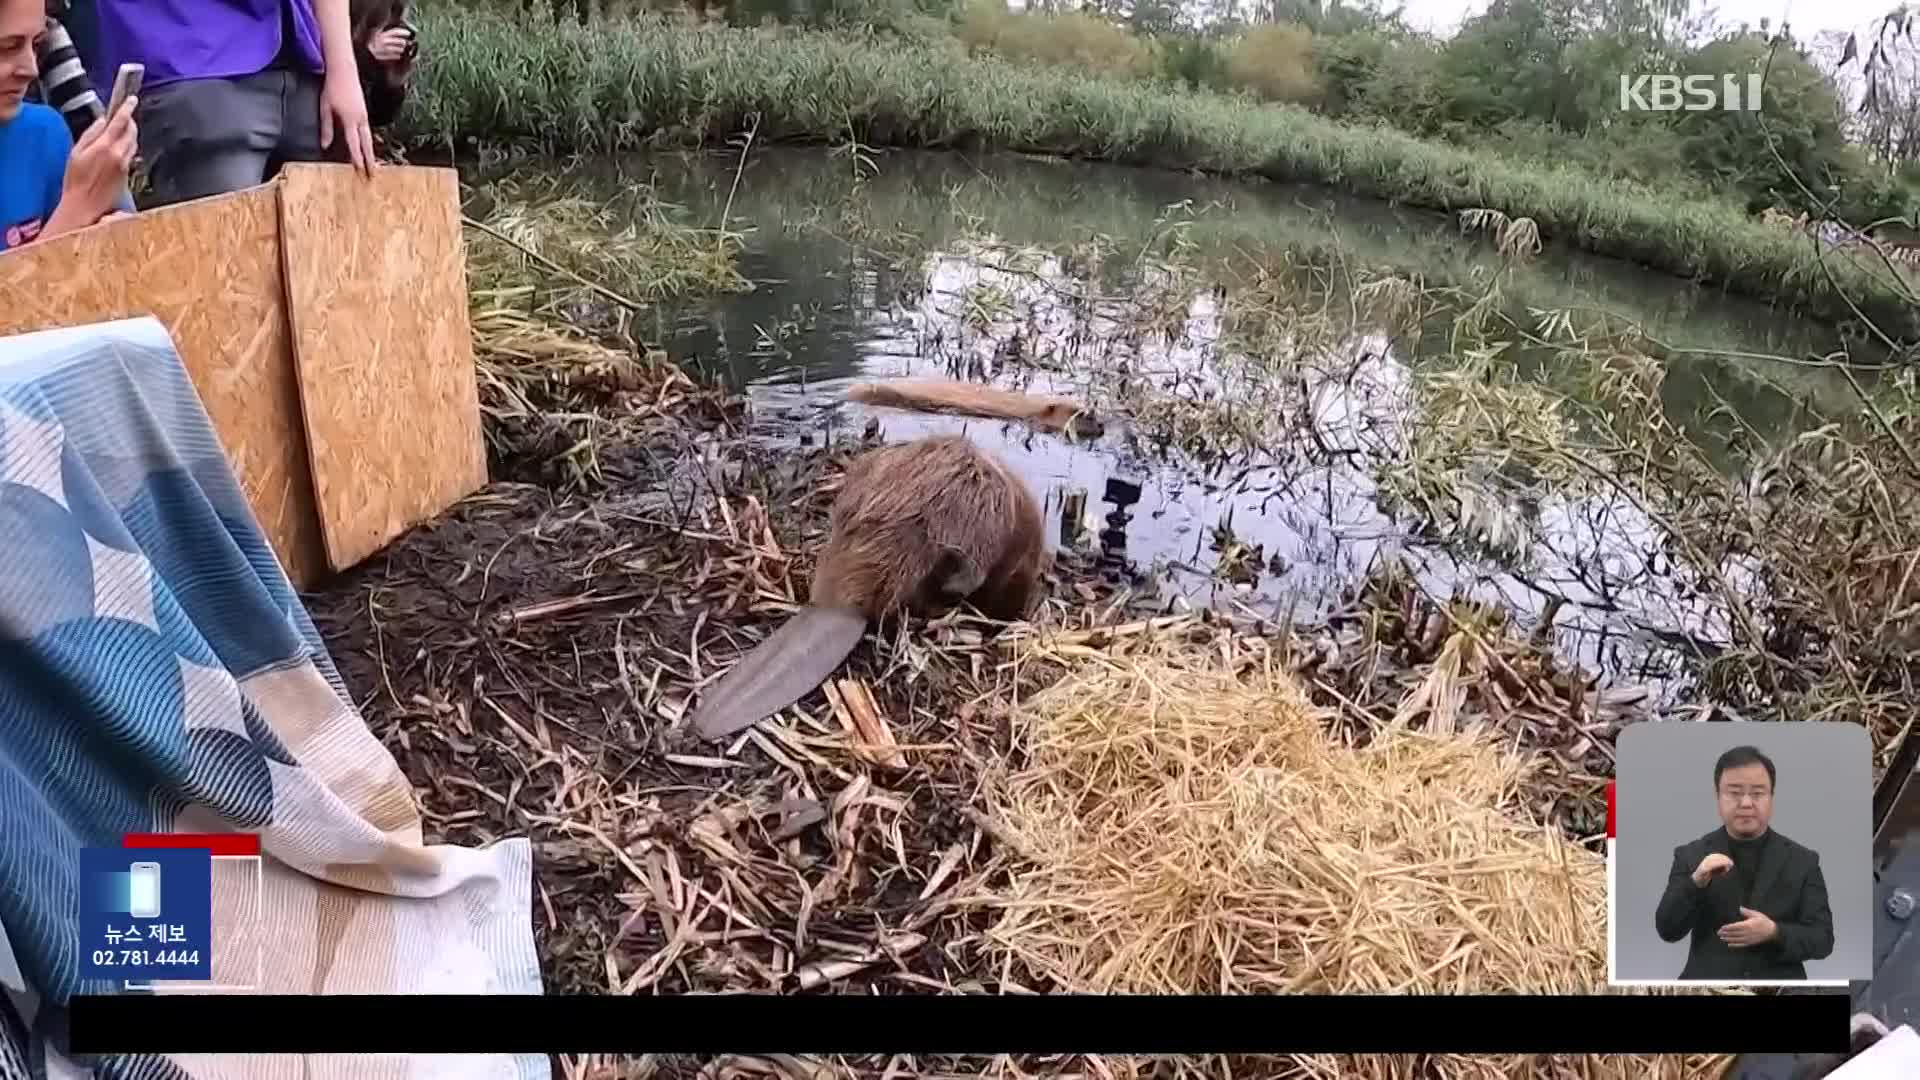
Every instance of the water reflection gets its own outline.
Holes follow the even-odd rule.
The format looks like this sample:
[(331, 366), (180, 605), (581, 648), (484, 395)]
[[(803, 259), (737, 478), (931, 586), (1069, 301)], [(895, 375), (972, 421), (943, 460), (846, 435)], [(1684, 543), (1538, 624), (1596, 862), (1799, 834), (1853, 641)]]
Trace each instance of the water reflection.
[[(1298, 357), (1282, 378), (1264, 360), (1233, 351), (1217, 293), (1201, 289), (1184, 295), (1170, 336), (1139, 332), (1142, 301), (1163, 303), (1167, 289), (1148, 272), (1133, 292), (1098, 298), (1056, 256), (1033, 258), (1006, 270), (996, 256), (970, 251), (930, 255), (919, 301), (874, 318), (844, 371), (822, 381), (763, 381), (753, 392), (765, 411), (793, 422), (858, 427), (877, 417), (892, 440), (958, 430), (1007, 459), (1059, 509), (1072, 489), (1091, 496), (1083, 535), (1097, 535), (1111, 481), (1141, 492), (1122, 531), (1127, 554), (1157, 567), (1162, 594), (1193, 605), (1229, 606), (1277, 620), (1323, 614), (1359, 576), (1385, 556), (1401, 556), (1426, 589), (1441, 596), (1457, 591), (1535, 615), (1556, 595), (1569, 603), (1559, 624), (1560, 644), (1589, 666), (1656, 678), (1666, 671), (1656, 641), (1629, 636), (1636, 625), (1716, 639), (1726, 627), (1703, 597), (1685, 595), (1654, 569), (1659, 534), (1632, 503), (1608, 494), (1546, 500), (1528, 511), (1530, 540), (1506, 563), (1469, 558), (1418, 540), (1383, 510), (1373, 469), (1401, 452), (1405, 423), (1419, 423), (1408, 369), (1389, 338), (1377, 333), (1340, 338), (1328, 352)], [(1022, 424), (872, 410), (839, 400), (850, 380), (951, 373), (1098, 402), (1112, 399), (1115, 370), (1152, 385), (1150, 395), (1195, 405), (1227, 399), (1266, 415), (1250, 444), (1216, 457), (1156, 445), (1122, 423), (1088, 445), (1034, 432)]]
[[(646, 181), (703, 223), (716, 224), (727, 209), (736, 228), (753, 228), (745, 270), (771, 285), (756, 298), (733, 302), (731, 323), (762, 321), (773, 311), (861, 301), (842, 287), (869, 268), (881, 271), (868, 285), (881, 297), (890, 278), (917, 265), (919, 252), (944, 248), (964, 233), (987, 232), (1015, 243), (1068, 248), (1101, 236), (1136, 251), (1176, 233), (1203, 259), (1225, 267), (1278, 253), (1303, 261), (1389, 268), (1433, 284), (1476, 288), (1501, 265), (1485, 243), (1467, 238), (1444, 216), (1287, 184), (1242, 184), (1165, 171), (910, 151), (882, 156), (879, 173), (858, 177), (846, 159), (801, 149), (758, 150), (735, 179), (736, 161), (723, 155), (661, 155), (600, 163), (576, 173), (579, 182), (610, 195)], [(1639, 324), (1653, 337), (1676, 348), (1708, 350), (1708, 357), (1690, 357), (1676, 374), (1676, 391), (1685, 394), (1692, 379), (1719, 384), (1777, 378), (1777, 369), (1733, 362), (1737, 354), (1826, 355), (1843, 344), (1831, 329), (1747, 298), (1732, 297), (1621, 261), (1552, 250), (1514, 270), (1503, 290), (1516, 309), (1580, 309), (1591, 316), (1604, 311)], [(801, 366), (832, 365), (833, 355), (816, 347), (766, 362), (747, 351), (718, 356), (742, 385)], [(1836, 380), (1788, 374), (1790, 394), (1846, 401)], [(1102, 266), (1102, 289), (1121, 288), (1124, 263)], [(1436, 323), (1429, 346), (1444, 344), (1445, 326)]]
[[(1384, 554), (1404, 556), (1430, 592), (1496, 598), (1513, 611), (1538, 614), (1554, 595), (1571, 602), (1558, 624), (1560, 644), (1589, 667), (1658, 676), (1665, 654), (1636, 626), (1718, 640), (1726, 630), (1706, 601), (1659, 573), (1659, 532), (1625, 499), (1588, 493), (1508, 510), (1530, 527), (1517, 555), (1499, 563), (1420, 542), (1383, 510), (1372, 467), (1395, 452), (1411, 413), (1409, 367), (1450, 352), (1451, 318), (1436, 319), (1396, 342), (1360, 323), (1337, 342), (1301, 343), (1297, 379), (1273, 378), (1274, 341), (1255, 357), (1232, 348), (1217, 293), (1204, 280), (1172, 279), (1147, 254), (1174, 244), (1213, 281), (1234, 281), (1250, 268), (1288, 261), (1307, 279), (1329, 265), (1383, 266), (1429, 283), (1479, 290), (1498, 262), (1440, 217), (1275, 185), (1244, 186), (1152, 171), (929, 154), (887, 155), (878, 175), (856, 178), (848, 158), (775, 150), (746, 163), (711, 156), (635, 158), (581, 180), (613, 191), (643, 179), (703, 222), (752, 229), (741, 270), (758, 285), (754, 293), (659, 311), (656, 332), (678, 359), (750, 389), (766, 431), (778, 438), (880, 420), (893, 440), (958, 429), (1008, 459), (1058, 511), (1064, 491), (1088, 493), (1084, 536), (1098, 536), (1110, 482), (1140, 491), (1123, 531), (1128, 555), (1164, 570), (1162, 589), (1184, 603), (1234, 606), (1278, 618), (1322, 612)], [(1780, 438), (1803, 426), (1807, 400), (1834, 412), (1851, 406), (1844, 382), (1814, 369), (1759, 364), (1739, 354), (1820, 354), (1838, 347), (1831, 333), (1754, 302), (1726, 299), (1625, 263), (1553, 254), (1513, 269), (1503, 286), (1510, 308), (1609, 308), (1674, 347), (1703, 351), (1676, 364), (1662, 391), (1669, 414), (1710, 435), (1719, 429), (1701, 415), (1722, 400), (1763, 438)], [(1111, 403), (1114, 399), (1233, 403), (1264, 435), (1227, 454), (1208, 447), (1156, 445), (1147, 433), (1120, 423), (1095, 443), (1077, 444), (1012, 423), (868, 410), (841, 400), (852, 380), (949, 373)], [(965, 241), (983, 235), (1000, 240), (988, 257)], [(1342, 296), (1342, 280), (1321, 274), (1325, 296)]]

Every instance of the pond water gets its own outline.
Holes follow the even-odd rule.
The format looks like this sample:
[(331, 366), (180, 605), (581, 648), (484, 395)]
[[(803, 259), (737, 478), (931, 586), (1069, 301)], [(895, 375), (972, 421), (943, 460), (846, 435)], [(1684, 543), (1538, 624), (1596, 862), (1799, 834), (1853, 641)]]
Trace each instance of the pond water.
[[(1525, 617), (1556, 595), (1569, 602), (1555, 626), (1560, 645), (1587, 666), (1677, 690), (1671, 634), (1718, 640), (1724, 629), (1713, 607), (1653, 571), (1658, 532), (1624, 501), (1588, 499), (1527, 507), (1533, 535), (1518, 555), (1496, 560), (1419, 539), (1382, 509), (1365, 453), (1383, 411), (1404, 407), (1409, 370), (1448, 352), (1449, 315), (1390, 342), (1357, 319), (1314, 378), (1302, 383), (1300, 424), (1321, 454), (1280, 447), (1228, 455), (1160, 444), (1119, 417), (1098, 440), (1072, 441), (1007, 422), (870, 410), (843, 400), (850, 383), (908, 375), (981, 376), (1032, 390), (1084, 396), (1096, 370), (1232, 399), (1237, 388), (1219, 374), (1242, 362), (1211, 281), (1243, 280), (1249, 267), (1291, 261), (1302, 277), (1347, 282), (1352, 267), (1380, 268), (1436, 286), (1479, 288), (1503, 263), (1486, 239), (1464, 236), (1449, 218), (1297, 187), (1235, 184), (1175, 173), (1018, 158), (922, 153), (858, 154), (776, 148), (738, 155), (658, 155), (592, 163), (569, 174), (579, 193), (618, 202), (642, 187), (685, 209), (693, 222), (745, 233), (741, 271), (756, 284), (750, 293), (662, 307), (650, 332), (684, 366), (721, 377), (751, 394), (760, 437), (793, 441), (861, 427), (876, 416), (891, 440), (960, 429), (1020, 470), (1057, 516), (1065, 491), (1085, 492), (1087, 509), (1074, 543), (1121, 548), (1134, 565), (1154, 568), (1163, 603), (1226, 606), (1275, 618), (1321, 613), (1383, 555), (1401, 555), (1430, 591), (1492, 598)], [(1630, 321), (1674, 354), (1663, 405), (1711, 443), (1722, 429), (1697, 417), (1722, 401), (1764, 438), (1783, 438), (1807, 423), (1806, 401), (1834, 414), (1850, 411), (1851, 392), (1837, 375), (1756, 358), (1822, 356), (1841, 347), (1833, 331), (1809, 320), (1616, 261), (1551, 251), (1512, 267), (1503, 288), (1508, 310), (1580, 308)], [(1146, 253), (1172, 244), (1201, 276), (1171, 280)], [(1109, 483), (1140, 491), (1112, 520)]]

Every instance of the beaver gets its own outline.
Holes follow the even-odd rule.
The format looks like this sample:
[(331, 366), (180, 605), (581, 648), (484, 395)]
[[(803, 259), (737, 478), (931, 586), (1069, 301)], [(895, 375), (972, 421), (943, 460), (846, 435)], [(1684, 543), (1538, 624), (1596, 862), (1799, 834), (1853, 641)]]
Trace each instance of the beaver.
[(870, 623), (904, 610), (923, 614), (967, 600), (988, 617), (1010, 621), (1024, 616), (1039, 591), (1046, 551), (1041, 507), (1025, 485), (1006, 465), (962, 436), (947, 435), (879, 448), (861, 454), (849, 465), (830, 513), (830, 537), (816, 568), (807, 606), (739, 661), (712, 689), (704, 693), (690, 724), (705, 739), (722, 738), (789, 707), (821, 684), (855, 648)]
[(1085, 437), (1097, 437), (1105, 431), (1102, 422), (1083, 406), (1066, 399), (1027, 394), (969, 382), (928, 379), (905, 379), (876, 383), (859, 383), (847, 390), (848, 399), (868, 405), (922, 411), (941, 412), (1025, 421), (1048, 430)]

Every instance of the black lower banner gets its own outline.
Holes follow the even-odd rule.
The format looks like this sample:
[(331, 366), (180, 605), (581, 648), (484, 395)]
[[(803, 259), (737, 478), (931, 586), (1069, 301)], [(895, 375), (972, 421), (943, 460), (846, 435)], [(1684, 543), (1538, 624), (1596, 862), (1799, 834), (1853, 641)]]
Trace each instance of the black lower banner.
[(787, 996), (717, 995), (656, 997), (119, 995), (74, 998), (70, 1016), (71, 1049), (77, 1053), (399, 1053), (524, 1052), (638, 1054), (944, 1054), (1597, 1053), (1838, 1052), (1846, 1047), (1850, 1001), (1841, 993), (1780, 995), (1368, 996)]

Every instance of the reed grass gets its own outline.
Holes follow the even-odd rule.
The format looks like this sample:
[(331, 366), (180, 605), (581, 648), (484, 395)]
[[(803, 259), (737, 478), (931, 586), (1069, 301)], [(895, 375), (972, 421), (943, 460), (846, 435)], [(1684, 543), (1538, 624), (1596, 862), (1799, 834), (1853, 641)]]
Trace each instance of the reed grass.
[(955, 40), (861, 37), (775, 27), (738, 29), (643, 17), (606, 20), (585, 28), (487, 11), (451, 11), (443, 4), (426, 5), (418, 19), (432, 53), (396, 134), (409, 146), (515, 145), (555, 153), (624, 151), (668, 143), (724, 142), (752, 129), (762, 141), (856, 143), (871, 147), (997, 149), (1330, 185), (1377, 198), (1444, 210), (1488, 208), (1535, 221), (1544, 238), (1841, 319), (1856, 315), (1847, 297), (1884, 328), (1905, 330), (1915, 322), (1910, 296), (1887, 267), (1828, 254), (1824, 268), (1809, 239), (1755, 222), (1738, 206), (1421, 140), (1389, 129), (1344, 126), (1299, 109), (1049, 66), (1020, 67), (967, 53)]
[(749, 290), (751, 285), (735, 266), (741, 238), (722, 229), (707, 229), (687, 220), (683, 209), (663, 202), (647, 189), (630, 189), (612, 203), (581, 196), (565, 170), (495, 180), (478, 190), (478, 200), (490, 206), (484, 221), (474, 222), (469, 261), (472, 289), (482, 291), (539, 286), (549, 303), (573, 299), (609, 285), (624, 292), (612, 293), (636, 305), (686, 295), (708, 295)]

